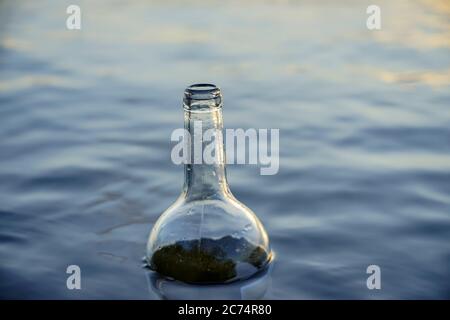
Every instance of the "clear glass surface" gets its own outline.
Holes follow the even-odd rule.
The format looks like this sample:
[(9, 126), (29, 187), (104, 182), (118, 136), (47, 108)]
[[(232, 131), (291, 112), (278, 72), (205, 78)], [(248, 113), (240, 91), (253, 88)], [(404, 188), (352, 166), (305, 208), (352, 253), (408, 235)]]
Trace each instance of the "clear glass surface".
[[(213, 164), (191, 162), (185, 164), (185, 180), (181, 195), (159, 218), (152, 229), (147, 246), (147, 261), (150, 268), (164, 276), (188, 283), (223, 283), (248, 278), (266, 268), (272, 257), (268, 236), (263, 226), (255, 214), (231, 194), (226, 178), (225, 157), (222, 139), (218, 138), (212, 140), (215, 145), (215, 160)], [(221, 132), (223, 127), (222, 120), (222, 97), (218, 87), (208, 84), (197, 84), (187, 88), (184, 96), (185, 130), (194, 138), (194, 125), (201, 123), (201, 131), (195, 134), (201, 134), (211, 129)], [(194, 144), (191, 138), (187, 144), (190, 155), (194, 154)], [(203, 142), (202, 150), (211, 142)]]

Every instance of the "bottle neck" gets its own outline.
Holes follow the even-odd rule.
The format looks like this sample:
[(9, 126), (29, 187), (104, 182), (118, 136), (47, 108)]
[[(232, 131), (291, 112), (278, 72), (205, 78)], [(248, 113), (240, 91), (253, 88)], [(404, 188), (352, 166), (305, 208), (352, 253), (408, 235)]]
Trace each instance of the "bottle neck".
[(185, 195), (192, 200), (219, 199), (230, 193), (226, 177), (225, 155), (222, 132), (223, 128), (222, 111), (221, 107), (215, 107), (210, 109), (195, 112), (185, 109), (185, 129), (188, 134), (187, 145), (188, 157), (189, 161), (184, 168), (185, 173), (184, 190)]

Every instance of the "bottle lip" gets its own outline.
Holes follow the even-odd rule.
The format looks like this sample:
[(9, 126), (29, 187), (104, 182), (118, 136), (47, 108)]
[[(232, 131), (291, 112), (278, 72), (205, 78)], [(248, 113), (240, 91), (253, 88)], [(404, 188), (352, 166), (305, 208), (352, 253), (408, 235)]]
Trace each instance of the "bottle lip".
[(194, 111), (205, 112), (213, 110), (222, 107), (222, 97), (221, 93), (220, 88), (213, 84), (207, 83), (200, 83), (196, 84), (192, 84), (185, 89), (183, 101), (184, 109), (190, 111)]

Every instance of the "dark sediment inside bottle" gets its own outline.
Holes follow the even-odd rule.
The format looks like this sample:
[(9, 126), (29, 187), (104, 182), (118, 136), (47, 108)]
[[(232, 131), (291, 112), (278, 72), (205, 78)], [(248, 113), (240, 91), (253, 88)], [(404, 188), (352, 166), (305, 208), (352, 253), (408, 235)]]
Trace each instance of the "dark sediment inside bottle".
[(149, 267), (153, 270), (167, 277), (173, 278), (177, 280), (189, 283), (224, 283), (247, 278), (265, 268), (270, 259), (270, 253), (266, 252), (261, 246), (257, 246), (242, 238), (237, 238), (230, 236), (226, 236), (219, 239), (204, 238), (200, 239), (179, 241), (173, 244), (161, 247), (154, 252), (149, 263)]

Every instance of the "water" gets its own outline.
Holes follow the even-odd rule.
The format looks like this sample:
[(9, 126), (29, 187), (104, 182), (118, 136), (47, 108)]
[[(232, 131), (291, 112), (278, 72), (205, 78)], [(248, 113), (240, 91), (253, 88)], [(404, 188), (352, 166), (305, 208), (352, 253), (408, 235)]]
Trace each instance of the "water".
[[(410, 298), (450, 298), (450, 82), (449, 7), (446, 1), (378, 1), (382, 11), (382, 30), (370, 33), (365, 27), (367, 3), (357, 1), (327, 2), (230, 2), (215, 4), (200, 0), (192, 4), (138, 1), (128, 2), (82, 1), (82, 31), (65, 30), (66, 1), (1, 1), (0, 6), (0, 292), (1, 298), (109, 298), (160, 299), (140, 261), (150, 229), (160, 213), (175, 200), (181, 189), (183, 169), (170, 162), (170, 133), (183, 125), (182, 92), (187, 85), (198, 82), (211, 82), (220, 86), (224, 95), (224, 121), (227, 128), (280, 128), (280, 172), (274, 176), (260, 176), (258, 166), (231, 165), (227, 171), (232, 192), (256, 213), (267, 228), (276, 257), (263, 299)], [(381, 266), (382, 290), (366, 289), (366, 267), (373, 264)], [(66, 289), (66, 267), (79, 264), (82, 274), (81, 290)], [(209, 295), (220, 297), (228, 289), (216, 287)], [(166, 282), (171, 298), (181, 290)]]

